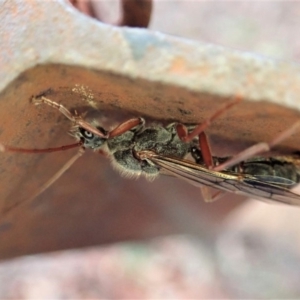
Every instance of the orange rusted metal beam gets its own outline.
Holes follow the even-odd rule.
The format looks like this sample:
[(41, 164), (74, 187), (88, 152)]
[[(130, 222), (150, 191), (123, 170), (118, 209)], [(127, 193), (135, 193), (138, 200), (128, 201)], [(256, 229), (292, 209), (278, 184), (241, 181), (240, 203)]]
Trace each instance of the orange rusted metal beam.
[[(125, 120), (130, 116), (142, 116), (149, 120), (166, 123), (175, 120), (185, 123), (200, 123), (231, 97), (240, 94), (246, 99), (213, 124), (207, 132), (212, 140), (213, 152), (217, 155), (230, 155), (257, 141), (271, 140), (277, 133), (299, 118), (299, 107), (300, 67), (291, 63), (279, 62), (249, 54), (176, 38), (142, 29), (135, 29), (116, 27), (98, 22), (80, 13), (69, 3), (61, 0), (49, 3), (45, 1), (6, 1), (1, 9), (0, 72), (0, 141), (17, 147), (30, 148), (56, 147), (73, 141), (67, 134), (71, 123), (51, 108), (42, 106), (36, 107), (30, 103), (31, 97), (47, 90), (49, 98), (62, 104), (73, 111), (86, 112), (88, 116), (97, 119), (106, 117), (117, 122)], [(179, 232), (190, 232), (209, 239), (220, 222), (239, 202), (232, 199), (208, 205), (202, 202), (199, 191), (173, 178), (163, 177), (152, 183), (122, 178), (111, 167), (108, 160), (94, 153), (87, 153), (49, 189), (34, 200), (30, 200), (31, 195), (57, 171), (74, 154), (70, 151), (38, 155), (1, 153), (0, 158), (0, 259), (34, 253), (113, 242), (129, 239), (138, 239)], [(285, 141), (280, 150), (296, 150), (299, 144), (299, 137)]]

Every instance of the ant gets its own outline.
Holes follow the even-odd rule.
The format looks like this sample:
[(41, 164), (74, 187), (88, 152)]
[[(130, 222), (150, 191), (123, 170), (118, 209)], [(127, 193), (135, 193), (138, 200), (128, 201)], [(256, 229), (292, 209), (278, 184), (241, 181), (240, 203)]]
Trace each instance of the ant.
[[(110, 157), (113, 165), (121, 174), (130, 177), (137, 177), (142, 175), (152, 181), (159, 173), (167, 173), (188, 181), (195, 185), (200, 186), (205, 200), (209, 202), (214, 200), (222, 194), (222, 191), (214, 195), (208, 188), (212, 187), (220, 190), (240, 193), (249, 196), (300, 205), (300, 195), (291, 192), (290, 188), (300, 181), (298, 160), (287, 157), (280, 157), (268, 158), (255, 156), (260, 153), (268, 151), (273, 147), (289, 137), (299, 129), (300, 122), (296, 122), (293, 126), (283, 132), (270, 143), (259, 143), (243, 151), (235, 156), (227, 158), (213, 157), (210, 148), (208, 140), (204, 130), (217, 118), (232, 107), (241, 101), (241, 97), (237, 96), (218, 110), (200, 125), (186, 125), (179, 123), (172, 123), (166, 126), (156, 124), (147, 126), (144, 119), (140, 117), (127, 120), (110, 131), (105, 129), (97, 124), (85, 122), (77, 113), (73, 114), (62, 105), (43, 96), (33, 97), (32, 101), (35, 105), (46, 104), (56, 109), (69, 119), (73, 123), (70, 133), (77, 141), (77, 143), (60, 147), (44, 149), (24, 149), (7, 146), (0, 144), (0, 151), (7, 152), (42, 153), (67, 150), (79, 146), (79, 151), (49, 180), (40, 188), (33, 198), (45, 191), (52, 184), (83, 155), (85, 149), (91, 149), (101, 154), (105, 154)], [(189, 155), (193, 156), (194, 162), (184, 158)], [(288, 165), (294, 172), (284, 172)]]

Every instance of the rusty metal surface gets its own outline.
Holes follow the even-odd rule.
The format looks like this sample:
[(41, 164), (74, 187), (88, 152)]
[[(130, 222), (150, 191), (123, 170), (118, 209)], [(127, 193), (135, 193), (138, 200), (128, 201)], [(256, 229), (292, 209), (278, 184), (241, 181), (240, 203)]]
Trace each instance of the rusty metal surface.
[[(67, 134), (70, 123), (49, 107), (34, 107), (29, 101), (32, 96), (49, 89), (48, 97), (63, 104), (69, 108), (88, 112), (97, 118), (107, 114), (116, 116), (116, 120), (124, 120), (128, 115), (143, 116), (150, 120), (167, 122), (173, 120), (191, 123), (201, 122), (223, 103), (238, 93), (245, 97), (245, 101), (213, 124), (209, 131), (213, 144), (213, 153), (226, 155), (231, 154), (256, 141), (269, 140), (279, 131), (287, 127), (299, 118), (299, 66), (285, 62), (278, 62), (253, 55), (171, 37), (140, 29), (123, 29), (99, 23), (79, 13), (67, 2), (59, 1), (51, 3), (51, 14), (47, 14), (50, 3), (43, 2), (6, 1), (0, 13), (2, 21), (0, 25), (1, 40), (0, 71), (0, 142), (22, 147), (52, 147), (70, 143), (71, 139)], [(239, 203), (232, 198), (209, 205), (202, 203), (198, 190), (171, 178), (162, 178), (152, 183), (121, 178), (110, 166), (108, 161), (94, 153), (87, 153), (47, 191), (32, 201), (27, 200), (72, 155), (72, 151), (42, 155), (33, 155), (2, 153), (0, 159), (0, 202), (2, 214), (0, 224), (0, 259), (25, 254), (118, 241), (126, 239), (142, 238), (176, 232), (191, 232), (208, 238), (219, 222)], [(291, 150), (296, 150), (300, 139), (295, 137), (285, 142), (281, 147)]]

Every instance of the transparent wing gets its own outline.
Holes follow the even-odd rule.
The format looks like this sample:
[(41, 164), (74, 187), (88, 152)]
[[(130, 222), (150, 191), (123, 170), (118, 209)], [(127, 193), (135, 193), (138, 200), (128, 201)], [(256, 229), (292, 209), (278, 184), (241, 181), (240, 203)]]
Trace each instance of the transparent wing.
[(151, 155), (147, 158), (167, 172), (196, 186), (204, 185), (229, 192), (237, 193), (263, 200), (267, 199), (292, 205), (296, 205), (300, 206), (300, 195), (295, 193), (284, 187), (281, 184), (277, 184), (268, 180), (264, 181), (263, 178), (258, 178), (254, 176), (246, 174), (239, 174), (222, 171), (222, 172), (210, 170), (202, 166), (187, 160), (164, 156), (157, 155), (151, 152)]
[(290, 188), (294, 187), (297, 183), (289, 179), (280, 177), (279, 176), (263, 175), (255, 175), (254, 177), (258, 180), (260, 181), (267, 182), (277, 185), (280, 185), (287, 186)]

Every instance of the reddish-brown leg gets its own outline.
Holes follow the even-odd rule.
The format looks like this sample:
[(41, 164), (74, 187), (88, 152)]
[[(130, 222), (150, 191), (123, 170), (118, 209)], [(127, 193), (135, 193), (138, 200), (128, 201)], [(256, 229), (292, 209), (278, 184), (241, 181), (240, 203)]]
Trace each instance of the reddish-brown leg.
[(54, 152), (63, 151), (81, 146), (82, 146), (82, 142), (81, 141), (76, 143), (53, 148), (37, 149), (20, 148), (8, 146), (1, 143), (0, 144), (0, 152), (11, 152), (30, 153), (49, 153)]
[(141, 127), (145, 124), (145, 122), (143, 118), (132, 118), (122, 123), (108, 133), (108, 138), (112, 138), (120, 135), (138, 126)]
[(178, 124), (177, 126), (177, 130), (179, 137), (183, 140), (181, 141), (189, 142), (196, 137), (206, 129), (212, 122), (218, 118), (232, 107), (242, 101), (242, 99), (240, 96), (236, 96), (234, 100), (226, 104), (214, 113), (212, 116), (207, 119), (201, 124), (195, 127), (193, 131), (189, 133), (187, 131), (184, 127), (186, 127), (182, 124)]
[(205, 202), (209, 203), (213, 202), (217, 200), (226, 194), (228, 193), (224, 191), (217, 191), (214, 189), (204, 185), (200, 188), (202, 195), (202, 196)]
[(204, 162), (207, 168), (210, 169), (214, 167), (214, 165), (211, 151), (208, 139), (206, 134), (204, 133), (206, 132), (201, 132), (199, 135), (199, 147), (200, 147)]
[(210, 169), (214, 168), (212, 156), (209, 144), (208, 139), (204, 131), (212, 122), (232, 107), (240, 102), (243, 99), (239, 96), (236, 96), (234, 100), (225, 104), (224, 106), (219, 109), (210, 117), (201, 124), (195, 127), (192, 132), (188, 133), (186, 126), (180, 123), (176, 126), (177, 133), (181, 140), (185, 142), (190, 142), (194, 138), (198, 136), (199, 140), (199, 147), (200, 147), (204, 162), (207, 168)]
[[(18, 203), (8, 210), (5, 212), (7, 213), (13, 208), (17, 206), (22, 205), (32, 200), (42, 193), (47, 189), (65, 173), (77, 160), (78, 158), (82, 156), (84, 152), (84, 148), (82, 147), (81, 147), (77, 153), (69, 160), (63, 165), (61, 169), (57, 172), (44, 184), (39, 188), (35, 194), (30, 197), (25, 201)], [(75, 147), (82, 146), (81, 142), (80, 142), (73, 144), (54, 148), (40, 149), (28, 149), (6, 146), (0, 143), (0, 151), (3, 152), (10, 152), (33, 153), (47, 153), (51, 152), (67, 150)]]
[(84, 153), (84, 148), (80, 148), (78, 152), (72, 157), (60, 168), (58, 172), (57, 172), (45, 183), (39, 188), (37, 192), (28, 199), (28, 201), (30, 201), (34, 199), (41, 194), (46, 190), (62, 176)]
[(221, 171), (237, 164), (261, 153), (263, 153), (271, 150), (274, 146), (279, 144), (283, 141), (288, 138), (293, 134), (299, 131), (300, 129), (300, 121), (295, 122), (291, 127), (284, 131), (269, 143), (263, 143), (265, 142), (258, 143), (248, 148), (227, 160), (227, 161), (213, 168), (213, 170), (217, 171)]
[[(205, 165), (208, 169), (214, 169), (214, 164), (210, 147), (209, 142), (207, 136), (204, 131), (199, 134), (199, 145)], [(200, 189), (202, 195), (205, 202), (213, 202), (217, 200), (226, 194), (226, 192), (222, 191), (217, 191), (214, 189), (210, 187), (206, 186), (202, 186)]]
[(94, 134), (103, 138), (107, 138), (107, 136), (101, 132), (96, 128), (85, 121), (79, 116), (78, 115), (74, 115), (66, 108), (62, 105), (43, 96), (39, 97), (33, 97), (31, 102), (37, 105), (44, 103), (56, 109), (60, 112), (76, 125), (77, 125), (85, 129), (90, 132), (94, 133)]
[[(199, 143), (199, 147), (200, 147), (204, 162), (204, 163), (208, 169), (210, 169), (215, 166), (213, 166), (213, 161), (211, 152), (207, 136), (206, 135), (204, 132), (202, 132), (198, 134)], [(179, 137), (183, 140), (184, 137), (188, 135), (187, 130), (187, 128), (182, 124), (178, 124), (176, 130), (177, 128), (177, 133)]]
[[(177, 159), (174, 160), (172, 157), (167, 157), (159, 155), (152, 151), (146, 150), (142, 150), (144, 151), (139, 151), (135, 153), (138, 158), (142, 160), (147, 160), (147, 159), (151, 160), (159, 165), (164, 173), (165, 174), (174, 175), (172, 176), (179, 177), (182, 173), (182, 179), (194, 185), (195, 183), (193, 179), (191, 179), (187, 176), (183, 175), (185, 170), (181, 170), (175, 167), (175, 168), (171, 166), (173, 163), (177, 164), (176, 161)], [(211, 187), (203, 185), (196, 184), (196, 186), (200, 188), (203, 198), (205, 202), (211, 202), (215, 201), (226, 193), (227, 192), (221, 191), (219, 191)], [(170, 166), (167, 161), (172, 162)]]
[(104, 138), (108, 138), (115, 137), (122, 134), (131, 129), (137, 126), (143, 126), (145, 122), (143, 118), (134, 118), (124, 122), (119, 125), (111, 131), (106, 135), (101, 132), (96, 128), (89, 123), (83, 120), (80, 116), (74, 115), (66, 108), (62, 105), (43, 96), (38, 97), (32, 97), (32, 101), (36, 106), (43, 103), (48, 105), (58, 110), (76, 125), (77, 125), (96, 135)]

